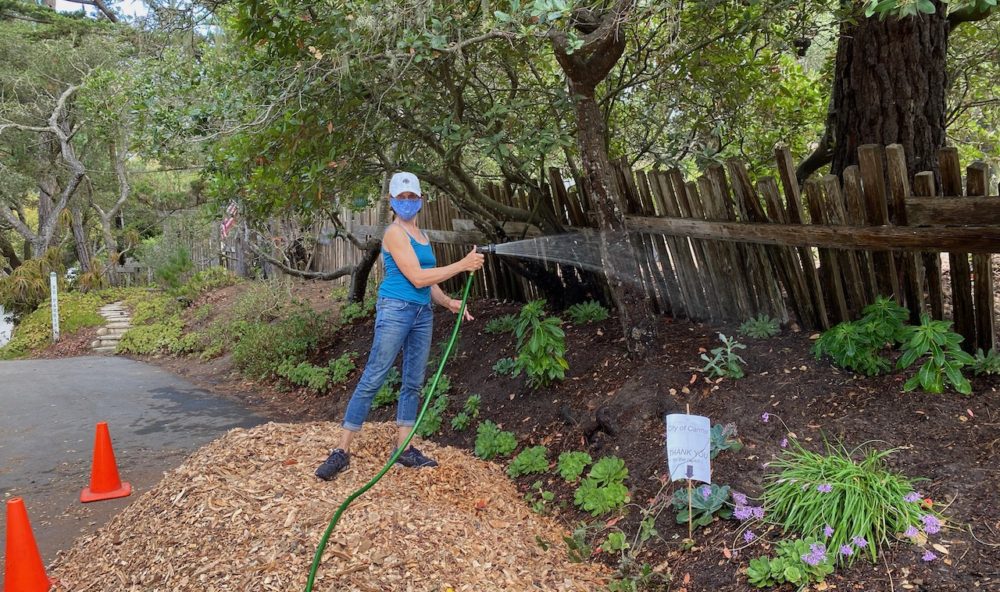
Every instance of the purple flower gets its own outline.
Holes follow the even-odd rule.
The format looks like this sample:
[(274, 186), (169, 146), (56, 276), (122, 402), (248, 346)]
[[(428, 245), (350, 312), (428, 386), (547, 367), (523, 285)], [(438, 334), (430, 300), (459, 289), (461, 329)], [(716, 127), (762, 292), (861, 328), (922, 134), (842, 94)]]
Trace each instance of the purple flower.
[(812, 554), (801, 554), (801, 560), (806, 563), (812, 566), (816, 566), (823, 561), (823, 559)]
[(863, 548), (867, 546), (868, 542), (864, 537), (858, 536), (852, 537), (852, 542), (859, 548)]
[(832, 485), (830, 484), (821, 484), (816, 487), (817, 491), (821, 493), (830, 493), (832, 490)]
[(924, 525), (924, 530), (929, 534), (935, 534), (939, 532), (941, 528), (941, 524), (939, 520), (934, 516), (930, 514), (927, 514), (921, 517)]
[(786, 448), (788, 445), (788, 440), (787, 438), (783, 438), (780, 442), (780, 447), (782, 448)]
[(934, 553), (929, 550), (927, 550), (922, 557), (922, 560), (926, 562), (932, 561), (936, 559), (937, 557)]
[(828, 538), (829, 537), (833, 535), (835, 531), (834, 530), (828, 523), (824, 527), (823, 532), (824, 536)]
[(750, 519), (752, 516), (752, 509), (748, 506), (741, 505), (737, 505), (734, 510), (734, 515), (738, 520), (743, 521)]
[(754, 518), (759, 519), (763, 519), (764, 515), (764, 509), (761, 505), (761, 507), (752, 507), (751, 510)]
[(918, 529), (912, 525), (911, 525), (904, 531), (903, 535), (912, 539), (917, 537), (919, 533)]
[(810, 553), (801, 555), (801, 560), (810, 565), (815, 566), (827, 560), (825, 546), (819, 543), (810, 544)]
[(770, 417), (769, 413), (765, 412), (761, 415), (761, 421), (765, 423), (767, 423), (768, 422)]
[(745, 494), (738, 492), (733, 491), (731, 495), (734, 501), (737, 505), (744, 506), (747, 504), (747, 498)]
[(850, 546), (845, 544), (840, 547), (840, 554), (844, 556), (849, 556), (853, 555), (853, 550)]
[(702, 497), (707, 500), (710, 497), (711, 493), (711, 489), (709, 486), (705, 485), (699, 488), (699, 492)]
[(911, 492), (904, 496), (904, 501), (909, 502), (918, 502), (922, 499), (918, 492)]
[(756, 538), (756, 535), (751, 531), (749, 530), (744, 533), (743, 537), (746, 543), (747, 542), (748, 543), (752, 541)]

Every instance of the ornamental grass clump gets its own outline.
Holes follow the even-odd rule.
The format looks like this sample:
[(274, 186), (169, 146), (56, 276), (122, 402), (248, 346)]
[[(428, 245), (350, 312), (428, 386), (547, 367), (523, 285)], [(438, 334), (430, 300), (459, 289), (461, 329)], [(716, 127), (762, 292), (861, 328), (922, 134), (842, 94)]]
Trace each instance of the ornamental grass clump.
[[(852, 563), (857, 557), (867, 555), (874, 563), (880, 550), (893, 538), (915, 533), (919, 529), (934, 535), (940, 528), (939, 517), (923, 510), (920, 504), (911, 501), (917, 496), (910, 479), (887, 469), (884, 459), (896, 450), (857, 449), (849, 452), (842, 446), (827, 445), (826, 455), (810, 451), (795, 442), (771, 466), (780, 472), (768, 477), (763, 498), (771, 519), (788, 530), (804, 536), (818, 536), (829, 550), (837, 550), (836, 561)], [(855, 453), (860, 453), (861, 461), (854, 460)]]

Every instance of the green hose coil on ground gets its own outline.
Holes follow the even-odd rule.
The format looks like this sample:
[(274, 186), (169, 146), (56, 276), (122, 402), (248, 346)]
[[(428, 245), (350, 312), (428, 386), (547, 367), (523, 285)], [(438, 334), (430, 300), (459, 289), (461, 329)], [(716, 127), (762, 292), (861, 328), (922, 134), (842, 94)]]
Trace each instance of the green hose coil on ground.
[(305, 592), (312, 592), (316, 575), (324, 552), (332, 533), (344, 512), (350, 504), (376, 484), (389, 470), (409, 444), (422, 420), (432, 400), (436, 395), (436, 388), (445, 365), (450, 355), (458, 335), (461, 324), (463, 320), (467, 301), (474, 278), (474, 274), (470, 273), (465, 285), (460, 307), (454, 327), (441, 359), (438, 369), (433, 377), (429, 391), (430, 395), (425, 401), (410, 433), (402, 445), (398, 447), (386, 464), (376, 476), (366, 484), (354, 492), (340, 505), (329, 524), (320, 541), (311, 566), (306, 586)]

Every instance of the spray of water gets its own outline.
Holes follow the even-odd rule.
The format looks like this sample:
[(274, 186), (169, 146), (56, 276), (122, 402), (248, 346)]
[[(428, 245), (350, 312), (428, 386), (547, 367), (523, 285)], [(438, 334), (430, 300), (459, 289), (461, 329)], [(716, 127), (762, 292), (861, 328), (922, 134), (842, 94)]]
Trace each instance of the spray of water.
[(643, 284), (633, 249), (626, 234), (589, 231), (580, 231), (574, 233), (545, 236), (495, 245), (494, 250), (495, 254), (571, 266), (605, 275), (610, 279), (635, 284)]

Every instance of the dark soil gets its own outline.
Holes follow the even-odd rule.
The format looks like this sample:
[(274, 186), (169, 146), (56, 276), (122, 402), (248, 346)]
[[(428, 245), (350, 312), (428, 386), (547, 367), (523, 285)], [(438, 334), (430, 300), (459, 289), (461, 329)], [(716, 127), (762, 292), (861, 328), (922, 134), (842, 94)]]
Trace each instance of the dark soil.
[[(890, 457), (891, 467), (912, 478), (927, 478), (918, 488), (947, 518), (947, 527), (931, 539), (939, 559), (925, 564), (917, 547), (903, 542), (892, 545), (879, 566), (862, 562), (835, 572), (819, 590), (914, 591), (1000, 590), (1000, 516), (996, 513), (1000, 480), (1000, 379), (973, 378), (974, 395), (902, 393), (903, 374), (871, 378), (859, 377), (812, 358), (810, 334), (786, 331), (771, 340), (744, 339), (747, 377), (743, 379), (711, 381), (701, 375), (699, 353), (718, 345), (717, 333), (736, 334), (736, 329), (662, 319), (659, 350), (635, 362), (626, 356), (616, 319), (579, 327), (566, 325), (569, 369), (565, 381), (548, 389), (531, 390), (521, 378), (496, 377), (491, 369), (498, 359), (515, 353), (512, 336), (484, 334), (485, 320), (519, 309), (515, 305), (479, 301), (472, 306), (477, 321), (466, 326), (446, 371), (452, 379), (449, 410), (437, 442), (473, 449), (476, 428), (456, 433), (448, 424), (470, 393), (482, 395), (481, 420), (489, 419), (516, 433), (521, 446), (546, 444), (552, 459), (564, 450), (587, 450), (592, 456), (615, 455), (626, 461), (633, 506), (615, 526), (631, 533), (638, 527), (639, 511), (661, 492), (661, 478), (667, 470), (664, 448), (664, 414), (690, 408), (691, 413), (710, 417), (713, 423), (734, 423), (745, 448), (721, 453), (713, 463), (713, 480), (755, 497), (761, 495), (766, 462), (779, 454), (782, 438), (796, 438), (808, 448), (819, 449), (824, 439), (840, 441), (850, 449), (866, 443), (900, 450)], [(655, 525), (663, 539), (649, 545), (639, 560), (669, 571), (675, 578), (671, 590), (751, 590), (744, 574), (747, 560), (766, 552), (781, 533), (775, 528), (754, 527), (763, 540), (745, 549), (735, 521), (718, 521), (695, 533), (695, 549), (681, 550), (688, 527), (676, 524), (669, 508)], [(339, 421), (361, 369), (356, 370), (345, 385), (324, 396), (243, 382), (233, 374), (225, 358), (206, 363), (161, 357), (157, 362), (209, 388), (240, 397), (275, 419)], [(332, 335), (324, 351), (331, 358), (347, 351), (368, 352), (374, 323), (367, 318)], [(557, 493), (553, 511), (570, 528), (590, 517), (572, 507), (572, 488), (551, 475), (544, 487)], [(442, 310), (436, 315), (435, 348), (443, 347), (455, 316)], [(612, 424), (587, 435), (574, 421), (591, 428), (597, 411)], [(370, 420), (392, 421), (395, 407), (373, 410)], [(523, 476), (518, 482), (526, 493), (535, 479)]]

